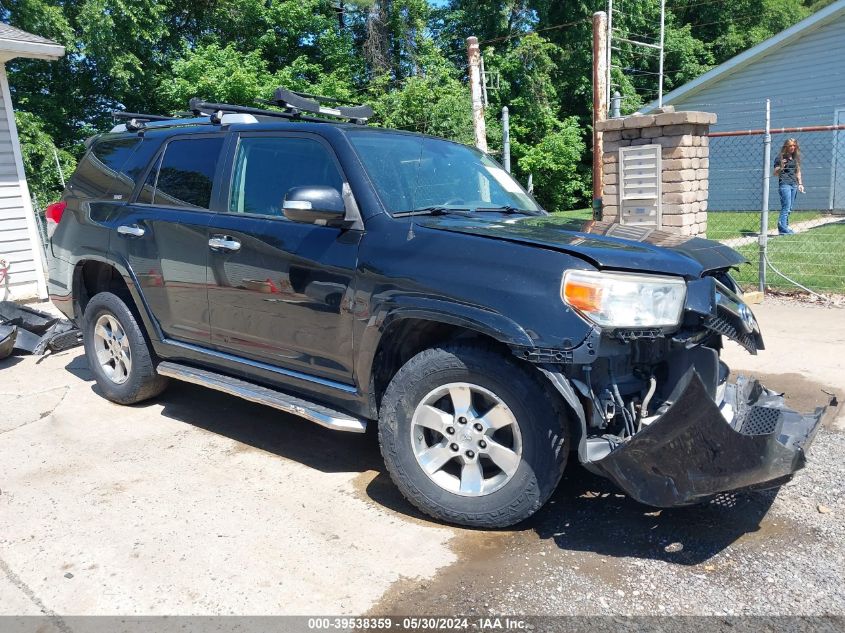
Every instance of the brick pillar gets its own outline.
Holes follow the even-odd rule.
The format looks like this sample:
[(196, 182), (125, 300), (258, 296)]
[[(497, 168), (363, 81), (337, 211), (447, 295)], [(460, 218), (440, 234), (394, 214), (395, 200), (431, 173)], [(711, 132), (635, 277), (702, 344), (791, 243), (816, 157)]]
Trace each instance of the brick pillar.
[(602, 198), (603, 202), (603, 222), (619, 222), (619, 209), (618, 164), (620, 147), (657, 144), (661, 146), (662, 166), (661, 184), (662, 188), (662, 229), (683, 235), (702, 235), (706, 233), (709, 166), (709, 127), (716, 122), (716, 114), (703, 112), (665, 112), (649, 115), (636, 115), (597, 122), (597, 129), (603, 133), (604, 148), (602, 157), (604, 173)]

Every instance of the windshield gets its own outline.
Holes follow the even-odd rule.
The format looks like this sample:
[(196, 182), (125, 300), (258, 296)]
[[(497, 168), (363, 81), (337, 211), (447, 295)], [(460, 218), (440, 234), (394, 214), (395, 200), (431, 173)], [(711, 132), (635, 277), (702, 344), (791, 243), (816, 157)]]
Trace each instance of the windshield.
[(513, 178), (491, 159), (476, 149), (440, 139), (386, 132), (361, 130), (350, 132), (348, 136), (364, 165), (383, 203), (391, 214), (446, 208), (465, 209), (471, 211), (501, 209), (508, 212), (523, 211), (532, 214), (542, 213), (541, 209)]

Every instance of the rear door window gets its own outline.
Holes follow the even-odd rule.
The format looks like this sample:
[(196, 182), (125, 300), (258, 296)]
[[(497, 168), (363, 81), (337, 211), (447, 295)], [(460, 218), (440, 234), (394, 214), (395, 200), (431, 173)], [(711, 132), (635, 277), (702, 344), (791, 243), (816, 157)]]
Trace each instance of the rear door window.
[(139, 202), (145, 202), (160, 206), (206, 209), (210, 207), (215, 174), (224, 140), (223, 136), (211, 137), (177, 139), (170, 141), (149, 175), (139, 196)]

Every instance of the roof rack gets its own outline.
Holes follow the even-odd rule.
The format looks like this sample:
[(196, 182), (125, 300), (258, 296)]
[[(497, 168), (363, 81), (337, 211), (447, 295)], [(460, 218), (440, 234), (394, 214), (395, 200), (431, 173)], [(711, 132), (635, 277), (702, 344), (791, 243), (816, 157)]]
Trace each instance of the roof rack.
[(126, 121), (125, 128), (129, 131), (137, 131), (143, 129), (147, 122), (160, 121), (167, 121), (175, 118), (170, 116), (148, 114), (136, 113), (124, 111), (113, 111), (112, 114), (113, 121), (122, 120)]
[[(225, 114), (241, 114), (268, 117), (274, 117), (309, 122), (330, 122), (334, 119), (342, 119), (358, 124), (363, 124), (373, 116), (373, 109), (368, 105), (349, 106), (341, 104), (340, 100), (291, 91), (281, 87), (275, 90), (273, 98), (264, 103), (284, 109), (272, 110), (232, 104), (209, 102), (196, 97), (189, 100), (189, 116), (207, 116), (212, 124), (221, 124)], [(176, 124), (186, 120), (179, 116), (168, 116), (117, 111), (112, 113), (113, 119), (126, 121), (124, 128), (129, 131), (139, 131), (145, 129), (147, 123), (156, 122), (172, 122)], [(334, 108), (322, 104), (336, 104)], [(311, 113), (319, 116), (311, 116), (302, 113)]]
[(373, 109), (368, 105), (350, 106), (338, 105), (334, 108), (324, 107), (321, 103), (329, 103), (340, 104), (341, 102), (335, 99), (296, 92), (280, 87), (276, 89), (270, 103), (287, 109), (287, 111), (294, 112), (302, 111), (331, 116), (349, 120), (356, 123), (364, 123), (373, 116)]
[[(354, 123), (363, 124), (373, 116), (373, 110), (369, 105), (325, 107), (320, 102), (340, 103), (336, 100), (293, 92), (280, 87), (276, 89), (273, 99), (264, 102), (285, 109), (281, 110), (271, 110), (231, 104), (207, 102), (197, 98), (190, 99), (189, 108), (195, 115), (210, 114), (213, 123), (219, 123), (222, 113), (235, 113), (274, 117), (311, 122), (331, 122), (326, 116), (347, 120)], [(309, 116), (302, 113), (310, 113), (323, 116)]]

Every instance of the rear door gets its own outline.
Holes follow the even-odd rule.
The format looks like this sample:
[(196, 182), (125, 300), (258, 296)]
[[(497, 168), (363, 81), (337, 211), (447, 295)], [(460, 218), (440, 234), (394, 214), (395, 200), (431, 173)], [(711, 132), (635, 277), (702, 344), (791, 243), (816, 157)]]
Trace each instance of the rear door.
[(225, 138), (224, 132), (171, 137), (164, 143), (151, 165), (134, 201), (125, 207), (113, 238), (114, 250), (123, 252), (141, 287), (147, 302), (166, 337), (176, 340), (208, 345), (209, 337), (208, 296), (206, 275), (208, 248), (207, 228), (213, 214), (211, 202), (214, 198), (216, 177)]
[(212, 347), (270, 365), (345, 383), (352, 383), (352, 316), (346, 308), (357, 258), (361, 232), (288, 221), (280, 209), (287, 190), (300, 186), (331, 186), (342, 192), (345, 180), (331, 146), (319, 136), (303, 133), (240, 133), (227, 160), (228, 173), (223, 177), (229, 189), (220, 193), (222, 212), (211, 219), (209, 238), (222, 245), (209, 250), (209, 297)]

